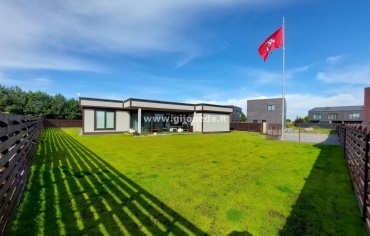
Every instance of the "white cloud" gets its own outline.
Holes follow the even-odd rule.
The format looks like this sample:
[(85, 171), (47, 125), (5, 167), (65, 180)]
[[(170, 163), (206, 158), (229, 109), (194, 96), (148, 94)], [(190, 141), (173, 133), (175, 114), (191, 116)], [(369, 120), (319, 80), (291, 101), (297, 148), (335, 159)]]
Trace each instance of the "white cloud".
[[(89, 57), (95, 53), (105, 53), (109, 52), (142, 55), (153, 52), (174, 52), (183, 54), (185, 59), (179, 62), (177, 66), (182, 66), (201, 52), (200, 47), (193, 37), (197, 30), (189, 26), (212, 9), (221, 11), (230, 8), (243, 7), (247, 8), (262, 7), (272, 7), (269, 1), (251, 0), (222, 0), (218, 1), (208, 0), (181, 0), (175, 1), (171, 0), (155, 1), (146, 0), (138, 1), (99, 0), (81, 1), (70, 0), (54, 1), (39, 0), (31, 1), (21, 1), (5, 0), (0, 2), (0, 50), (2, 54), (0, 61), (0, 67), (15, 68), (32, 68), (74, 70), (102, 70), (95, 65), (87, 62)], [(287, 1), (276, 1), (276, 6), (280, 6)], [(76, 59), (82, 54), (85, 59)]]
[(340, 54), (339, 56), (335, 56), (327, 57), (325, 61), (330, 64), (335, 64), (339, 62), (342, 58), (342, 57)]
[(274, 72), (263, 70), (251, 68), (248, 68), (245, 70), (245, 74), (249, 77), (255, 79), (256, 82), (263, 84), (268, 83), (275, 80), (281, 80), (282, 76), (282, 72)]
[[(287, 118), (293, 120), (298, 116), (303, 117), (308, 116), (308, 111), (316, 107), (335, 106), (344, 106), (363, 105), (363, 89), (360, 91), (347, 91), (347, 93), (343, 93), (338, 95), (332, 95), (326, 96), (311, 94), (286, 94), (285, 96), (287, 103)], [(274, 96), (260, 96), (240, 98), (234, 98), (226, 100), (222, 100), (218, 101), (214, 100), (208, 100), (190, 99), (185, 102), (191, 103), (205, 103), (225, 105), (234, 105), (242, 108), (244, 113), (246, 114), (247, 104), (247, 100), (256, 99), (276, 98), (280, 98), (282, 95), (278, 95)]]
[(335, 68), (329, 69), (326, 71), (318, 72), (317, 77), (317, 79), (322, 81), (326, 83), (338, 84), (341, 83), (348, 84), (369, 85), (370, 83), (369, 77), (370, 73), (370, 64), (366, 64), (364, 65), (350, 65), (343, 68)]
[[(280, 84), (282, 77), (282, 70), (278, 71), (273, 71), (263, 70), (252, 68), (245, 68), (244, 72), (248, 77), (252, 78), (256, 81), (261, 84), (265, 84), (270, 82), (273, 81), (278, 81)], [(309, 65), (295, 68), (289, 69), (285, 71), (285, 79), (291, 79), (295, 77), (299, 74), (305, 72), (315, 64), (311, 64), (313, 65)]]
[(287, 105), (287, 117), (294, 120), (298, 116), (304, 117), (308, 115), (308, 111), (316, 107), (337, 106), (346, 106), (363, 105), (363, 93), (352, 93), (352, 91), (347, 91), (347, 93), (326, 96), (310, 94), (290, 94), (286, 95)]
[(286, 78), (286, 79), (290, 79), (293, 78), (299, 74), (307, 71), (315, 64), (311, 64), (311, 65), (304, 66), (290, 69), (286, 70), (285, 74)]
[(27, 79), (22, 79), (22, 80), (10, 78), (4, 74), (5, 73), (0, 72), (0, 85), (3, 85), (7, 87), (13, 87), (17, 86), (26, 91), (44, 91), (44, 92), (50, 89), (50, 87), (54, 82), (54, 81), (47, 78), (41, 78), (43, 77)]
[(188, 63), (200, 55), (197, 54), (191, 54), (182, 59), (177, 62), (176, 67), (177, 68), (183, 67), (184, 66)]

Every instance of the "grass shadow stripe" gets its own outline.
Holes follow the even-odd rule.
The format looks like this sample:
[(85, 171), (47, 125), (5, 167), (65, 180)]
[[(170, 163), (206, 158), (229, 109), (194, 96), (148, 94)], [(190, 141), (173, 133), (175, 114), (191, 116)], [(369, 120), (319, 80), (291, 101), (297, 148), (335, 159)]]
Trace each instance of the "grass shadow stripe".
[[(177, 232), (181, 232), (185, 229), (190, 232), (194, 227), (194, 225), (188, 222), (180, 223), (175, 222), (182, 222), (182, 217), (177, 214), (173, 214), (173, 210), (166, 206), (157, 199), (152, 197), (147, 196), (146, 199), (151, 199), (151, 204), (156, 204), (161, 211), (154, 212), (156, 208), (152, 208), (153, 210), (150, 209), (151, 215), (156, 219), (164, 220), (163, 225), (171, 225), (171, 229)], [(141, 199), (140, 195), (147, 195), (145, 190), (139, 187), (136, 187), (134, 182), (130, 180), (126, 177), (123, 177), (121, 173), (113, 172), (113, 174), (116, 180), (121, 183), (120, 187), (121, 186), (129, 187), (136, 190), (136, 192), (130, 192), (131, 196), (130, 200), (131, 202), (137, 200), (141, 203), (146, 204), (146, 206), (151, 207), (151, 206)], [(86, 153), (84, 149), (81, 148), (82, 145), (78, 145), (75, 140), (66, 134), (65, 135), (65, 139), (75, 144), (75, 152), (80, 152), (80, 157), (85, 157), (92, 161), (98, 160), (102, 165), (109, 167), (106, 172), (101, 172), (104, 174), (110, 173), (110, 176), (115, 169), (111, 168), (108, 163), (107, 163), (102, 160), (97, 156), (91, 152)], [(140, 221), (146, 221), (149, 225), (151, 217), (145, 217), (137, 212), (138, 209), (133, 209), (130, 207), (131, 211), (129, 212), (135, 213), (135, 217)], [(162, 216), (163, 212), (166, 212), (167, 215), (174, 215), (173, 220), (169, 222), (167, 218)]]
[[(157, 223), (158, 221), (153, 220), (158, 213), (151, 217), (143, 213), (143, 209), (134, 204), (129, 203), (133, 201), (132, 197), (138, 194), (138, 192), (133, 192), (128, 196), (132, 198), (128, 198), (127, 193), (128, 190), (122, 191), (125, 187), (127, 190), (127, 186), (122, 186), (118, 185), (115, 181), (109, 181), (105, 183), (101, 177), (100, 179), (99, 173), (95, 173), (88, 176), (83, 176), (87, 179), (94, 178), (96, 179), (93, 181), (88, 181), (91, 183), (99, 184), (107, 191), (108, 195), (104, 195), (104, 199), (109, 202), (106, 203), (108, 210), (113, 209), (112, 205), (116, 205), (117, 204), (121, 205), (125, 202), (128, 208), (130, 213), (132, 213), (131, 217), (137, 222), (145, 222), (146, 225), (150, 225), (150, 230), (147, 230), (145, 227), (139, 226), (149, 232), (156, 235), (164, 233), (163, 228)], [(68, 150), (69, 154), (71, 160), (79, 171), (86, 170), (93, 171), (90, 169), (92, 165), (88, 163), (90, 161), (83, 158), (86, 154), (79, 152), (79, 154), (75, 147), (75, 151)], [(99, 172), (107, 179), (115, 178), (110, 176), (110, 172), (103, 172)], [(78, 161), (82, 161), (81, 165), (78, 165)], [(78, 159), (73, 157), (77, 156), (81, 157)], [(120, 199), (125, 199), (128, 201), (123, 201)], [(119, 211), (115, 214), (120, 215)], [(65, 143), (61, 140), (61, 144)], [(112, 202), (112, 198), (116, 202)], [(92, 184), (91, 187), (95, 187)], [(126, 194), (125, 196), (124, 191)], [(143, 225), (142, 223), (139, 224)]]
[[(76, 212), (81, 207), (81, 213), (75, 216), (77, 222), (82, 222), (82, 226), (86, 221), (87, 227), (80, 227), (81, 232), (90, 227), (102, 223), (100, 214), (104, 211), (100, 210), (96, 210), (104, 208), (108, 212), (111, 208), (108, 204), (108, 207), (103, 197), (99, 196), (99, 193), (96, 189), (96, 181), (90, 179), (90, 177), (76, 178), (74, 170), (78, 169), (80, 172), (82, 169), (81, 167), (77, 162), (70, 153), (63, 160), (62, 165), (69, 168), (63, 170), (64, 174), (68, 174), (65, 179), (65, 188), (68, 190), (67, 186), (71, 185), (72, 183), (73, 187), (69, 187), (69, 189), (78, 189), (76, 192), (71, 190), (68, 194), (73, 204), (73, 200), (74, 202)], [(116, 230), (117, 228), (111, 225), (110, 224), (110, 229)], [(63, 173), (62, 169), (60, 169), (62, 174)], [(60, 142), (61, 144), (64, 142)]]
[[(118, 215), (122, 216), (122, 210), (116, 212), (116, 210), (118, 205), (120, 209), (122, 201), (117, 201), (118, 197), (114, 195), (112, 191), (109, 188), (97, 174), (94, 174), (86, 176), (81, 176), (80, 178), (76, 178), (75, 174), (72, 170), (76, 170), (80, 172), (84, 170), (89, 170), (90, 165), (85, 162), (80, 163), (81, 158), (75, 158), (77, 152), (69, 150), (64, 146), (69, 145), (62, 140), (58, 142), (65, 151), (66, 149), (68, 154), (65, 160), (66, 164), (69, 168), (70, 175), (70, 179), (74, 179), (75, 182), (81, 182), (81, 186), (83, 182), (88, 183), (89, 187), (85, 187), (85, 189), (94, 189), (102, 187), (103, 189), (107, 190), (107, 194), (103, 194), (103, 196), (101, 192), (96, 192), (92, 193), (90, 190), (90, 194), (89, 198), (94, 198), (94, 201), (90, 201), (90, 204), (96, 204), (97, 198), (101, 200), (101, 206), (104, 206), (105, 212), (110, 214), (115, 211), (117, 216)], [(136, 223), (129, 218), (133, 216), (126, 215), (128, 216), (122, 218), (121, 222), (118, 217), (112, 218), (113, 222), (120, 222), (122, 223), (118, 224), (116, 229), (112, 228), (112, 224), (108, 222), (109, 227), (107, 228), (103, 227), (109, 232), (113, 232), (120, 229), (119, 225), (122, 225), (123, 222), (132, 226)], [(102, 216), (98, 218), (100, 219), (95, 224), (99, 224), (99, 222), (104, 225), (107, 224), (107, 221), (101, 221)], [(92, 216), (96, 219), (93, 212)], [(102, 212), (97, 213), (101, 214)]]
[[(73, 162), (80, 162), (80, 167), (74, 166), (71, 168), (76, 168), (81, 171), (85, 170), (92, 171), (93, 174), (81, 177), (80, 179), (94, 178), (93, 183), (102, 184), (102, 187), (109, 188), (116, 197), (120, 199), (126, 199), (122, 204), (117, 204), (117, 202), (111, 194), (104, 194), (103, 197), (111, 209), (110, 215), (114, 220), (122, 223), (127, 231), (132, 234), (140, 233), (154, 234), (154, 235), (167, 233), (184, 234), (191, 232), (196, 235), (207, 235), (201, 230), (165, 204), (142, 188), (134, 182), (118, 171), (90, 150), (71, 137), (62, 130), (53, 130), (64, 140), (60, 142), (61, 146), (69, 146), (70, 155), (74, 155)], [(131, 218), (132, 220), (136, 221), (137, 228), (132, 224), (127, 224), (127, 217)], [(127, 199), (127, 194), (132, 197)], [(123, 212), (126, 212), (127, 216), (123, 215)], [(109, 181), (104, 182), (107, 178)], [(142, 227), (143, 232), (139, 229)], [(99, 167), (98, 170), (94, 168)]]

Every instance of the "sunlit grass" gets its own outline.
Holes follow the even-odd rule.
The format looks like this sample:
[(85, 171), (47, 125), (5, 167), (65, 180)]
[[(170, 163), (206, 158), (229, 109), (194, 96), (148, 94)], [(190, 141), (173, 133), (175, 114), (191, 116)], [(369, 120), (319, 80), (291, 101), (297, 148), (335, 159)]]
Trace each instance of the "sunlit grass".
[(63, 130), (46, 130), (33, 163), (30, 179), (13, 228), (13, 234), (34, 234), (47, 235), (70, 234), (84, 234), (88, 235), (105, 234), (159, 235), (164, 234), (176, 235), (193, 234), (225, 235), (239, 233), (258, 235), (273, 235), (277, 234), (290, 235), (367, 235), (351, 187), (340, 147), (275, 141), (270, 141), (256, 133), (238, 132), (227, 134), (197, 135), (174, 135), (138, 137), (119, 135), (78, 136), (78, 129), (65, 129)]

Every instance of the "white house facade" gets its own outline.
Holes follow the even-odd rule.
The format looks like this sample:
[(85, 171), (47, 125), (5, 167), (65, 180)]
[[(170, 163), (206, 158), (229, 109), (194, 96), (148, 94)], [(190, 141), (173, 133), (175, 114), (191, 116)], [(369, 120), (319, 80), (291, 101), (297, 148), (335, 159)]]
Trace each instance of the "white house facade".
[(230, 132), (230, 115), (233, 111), (233, 106), (226, 106), (210, 104), (194, 104), (158, 101), (131, 98), (124, 101), (89, 98), (80, 97), (79, 101), (83, 116), (83, 134), (119, 133), (133, 131), (140, 133), (144, 132), (159, 131), (174, 131), (181, 128), (186, 131), (206, 133), (223, 132)]

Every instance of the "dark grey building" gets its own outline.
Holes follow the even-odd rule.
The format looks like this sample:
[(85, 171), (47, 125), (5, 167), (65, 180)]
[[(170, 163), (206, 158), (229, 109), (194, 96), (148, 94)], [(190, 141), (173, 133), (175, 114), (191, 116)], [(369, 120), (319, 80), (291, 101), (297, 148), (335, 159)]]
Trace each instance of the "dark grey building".
[(357, 106), (348, 106), (326, 107), (319, 107), (312, 109), (308, 111), (308, 116), (309, 122), (314, 123), (336, 123), (340, 124), (349, 123), (362, 123), (363, 119), (363, 115), (364, 107), (363, 105), (359, 105)]
[(233, 111), (230, 115), (230, 122), (241, 122), (242, 118), (242, 108), (235, 106), (231, 106), (233, 107)]
[[(281, 124), (282, 122), (282, 98), (272, 98), (268, 99), (262, 99), (248, 100), (247, 103), (247, 122), (250, 123), (264, 123), (264, 122), (272, 124)], [(286, 118), (286, 101), (284, 98), (284, 121)]]

